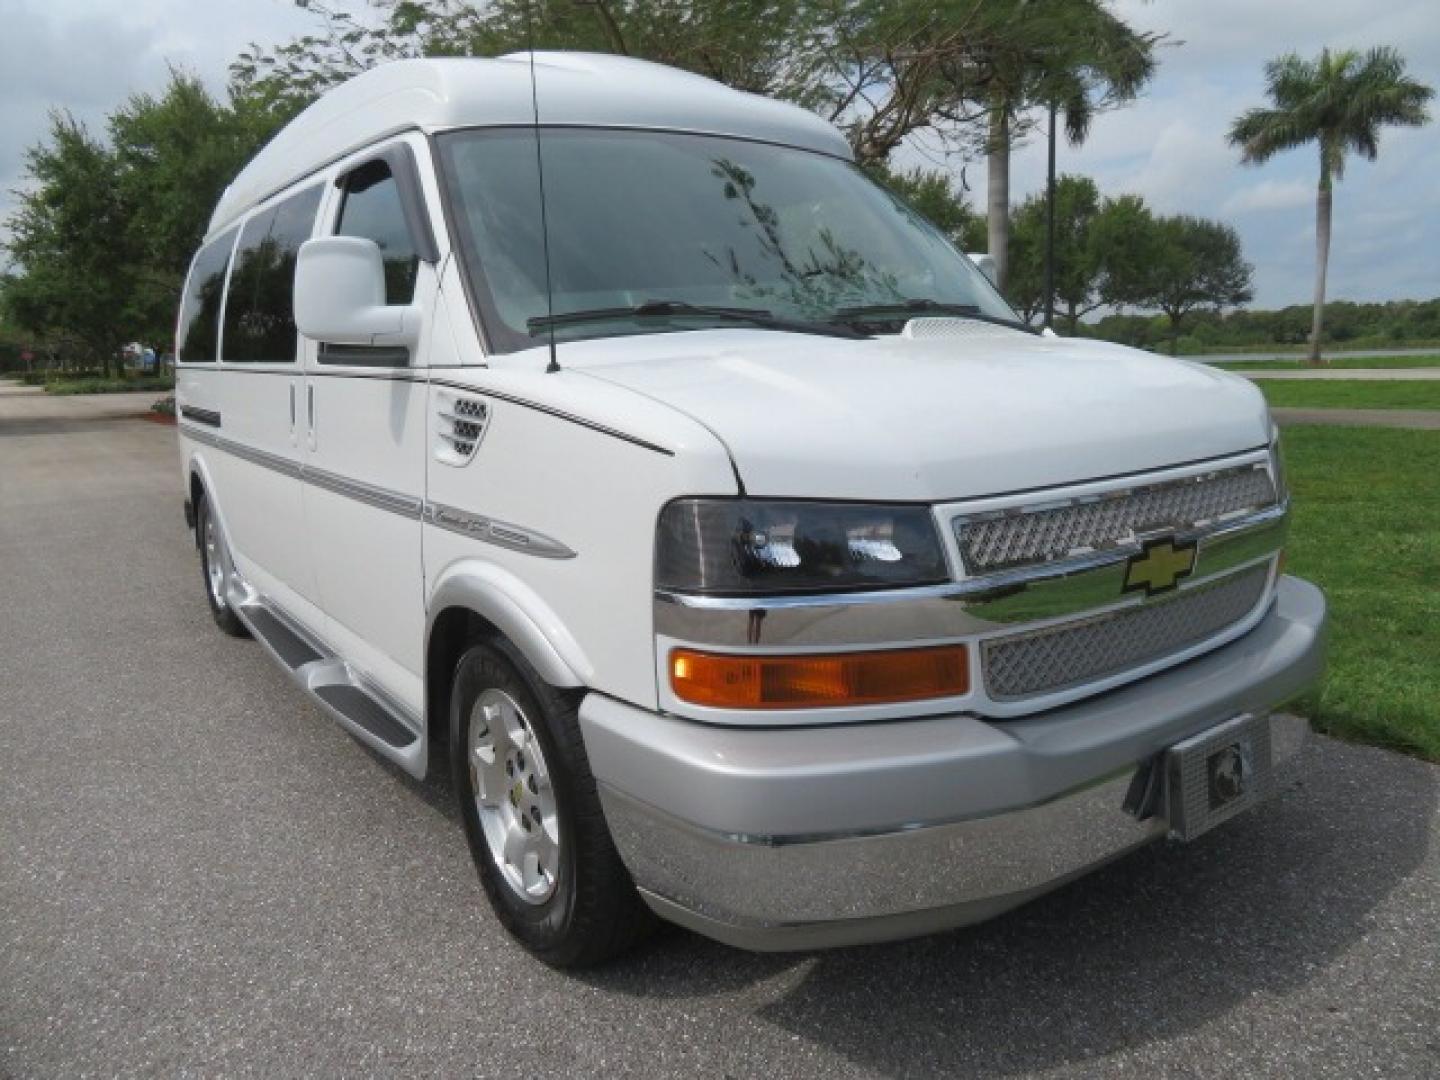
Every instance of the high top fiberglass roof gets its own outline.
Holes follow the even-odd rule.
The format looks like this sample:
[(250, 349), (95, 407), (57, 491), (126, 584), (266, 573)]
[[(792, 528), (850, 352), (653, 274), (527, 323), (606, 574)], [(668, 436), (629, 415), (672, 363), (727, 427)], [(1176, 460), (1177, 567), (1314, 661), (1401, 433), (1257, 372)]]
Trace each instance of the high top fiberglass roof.
[[(275, 136), (227, 187), (210, 221), (209, 234), (220, 231), (268, 196), (334, 160), (386, 136), (412, 128), (426, 133), (465, 127), (532, 125), (531, 54), (518, 53), (495, 59), (456, 58), (403, 60), (375, 67), (328, 91)], [(833, 126), (801, 108), (736, 90), (701, 76), (645, 61), (611, 55), (570, 52), (534, 53), (535, 89), (542, 126), (601, 126), (672, 130), (736, 136), (786, 144), (849, 158), (849, 145)]]

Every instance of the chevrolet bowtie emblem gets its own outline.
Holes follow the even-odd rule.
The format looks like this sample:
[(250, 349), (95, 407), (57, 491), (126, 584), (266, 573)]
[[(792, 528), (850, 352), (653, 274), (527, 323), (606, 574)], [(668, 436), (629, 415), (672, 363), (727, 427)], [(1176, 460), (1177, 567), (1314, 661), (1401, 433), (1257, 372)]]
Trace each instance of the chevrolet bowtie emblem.
[(1194, 568), (1197, 552), (1196, 542), (1176, 546), (1173, 537), (1147, 541), (1141, 553), (1131, 558), (1127, 564), (1123, 592), (1142, 591), (1149, 597), (1175, 588), (1181, 579), (1190, 575)]

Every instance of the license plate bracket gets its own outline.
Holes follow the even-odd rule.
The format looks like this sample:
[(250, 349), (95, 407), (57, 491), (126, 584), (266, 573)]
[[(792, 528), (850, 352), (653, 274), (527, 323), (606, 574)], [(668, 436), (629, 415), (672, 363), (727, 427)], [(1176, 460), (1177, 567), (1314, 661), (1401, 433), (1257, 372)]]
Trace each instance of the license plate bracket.
[(1268, 797), (1274, 789), (1269, 717), (1241, 714), (1176, 744), (1165, 752), (1166, 800), (1171, 839), (1190, 841)]

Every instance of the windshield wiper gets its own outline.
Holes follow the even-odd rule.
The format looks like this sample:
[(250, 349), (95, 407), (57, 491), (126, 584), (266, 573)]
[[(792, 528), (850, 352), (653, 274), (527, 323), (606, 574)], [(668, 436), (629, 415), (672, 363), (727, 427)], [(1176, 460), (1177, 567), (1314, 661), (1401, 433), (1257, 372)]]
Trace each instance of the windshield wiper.
[(656, 318), (661, 319), (683, 318), (712, 319), (782, 331), (854, 338), (864, 336), (857, 328), (829, 322), (811, 322), (781, 318), (766, 309), (698, 305), (676, 300), (650, 300), (632, 306), (589, 309), (528, 318), (526, 323), (532, 337), (550, 328), (608, 320)]
[(967, 318), (1034, 334), (1040, 333), (1022, 321), (986, 314), (977, 305), (941, 302), (930, 298), (918, 298), (840, 308), (834, 313), (837, 321), (860, 323), (872, 321), (892, 322), (911, 317), (933, 315)]

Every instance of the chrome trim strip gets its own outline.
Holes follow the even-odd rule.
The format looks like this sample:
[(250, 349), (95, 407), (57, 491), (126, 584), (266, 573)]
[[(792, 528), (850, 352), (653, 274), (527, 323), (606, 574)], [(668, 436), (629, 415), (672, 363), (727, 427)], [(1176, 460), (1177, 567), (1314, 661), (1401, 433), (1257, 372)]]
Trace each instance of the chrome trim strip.
[(544, 558), (567, 559), (576, 557), (576, 552), (561, 542), (526, 527), (498, 521), (442, 504), (427, 502), (424, 509), (424, 520), (431, 524), (466, 537)]
[(331, 492), (401, 516), (424, 521), (466, 537), (543, 558), (568, 559), (576, 557), (576, 552), (560, 541), (522, 525), (496, 520), (452, 507), (434, 503), (286, 459), (182, 423), (180, 427), (186, 436), (263, 467)]
[(301, 473), (302, 479), (318, 487), (403, 516), (419, 518), (424, 501), (417, 498), (309, 466), (303, 466)]
[[(1144, 761), (1127, 764), (1045, 797), (971, 813), (902, 821), (886, 825), (797, 833), (748, 833), (714, 829), (654, 806), (603, 781), (599, 785), (603, 798), (620, 797), (647, 814), (662, 817), (680, 828), (722, 843), (750, 847), (775, 848), (893, 837), (923, 830), (986, 822), (1043, 809), (1123, 780), (1127, 785)], [(1114, 799), (1114, 809), (1120, 810), (1122, 799)]]

